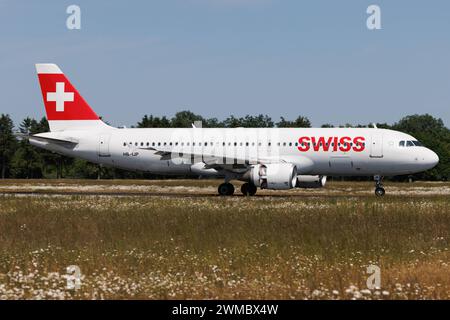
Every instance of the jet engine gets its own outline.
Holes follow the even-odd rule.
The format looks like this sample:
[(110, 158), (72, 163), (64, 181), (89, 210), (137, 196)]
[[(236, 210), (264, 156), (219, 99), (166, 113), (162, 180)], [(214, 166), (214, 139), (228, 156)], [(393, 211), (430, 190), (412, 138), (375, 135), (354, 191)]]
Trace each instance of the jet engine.
[(323, 176), (315, 175), (317, 176), (305, 175), (298, 175), (297, 178), (296, 188), (321, 188), (325, 186), (327, 180), (327, 176)]
[(272, 164), (268, 164), (256, 165), (251, 169), (250, 174), (250, 180), (254, 185), (263, 189), (271, 189), (275, 190), (290, 189), (295, 187), (297, 182), (297, 171), (296, 166), (290, 163), (276, 163)]

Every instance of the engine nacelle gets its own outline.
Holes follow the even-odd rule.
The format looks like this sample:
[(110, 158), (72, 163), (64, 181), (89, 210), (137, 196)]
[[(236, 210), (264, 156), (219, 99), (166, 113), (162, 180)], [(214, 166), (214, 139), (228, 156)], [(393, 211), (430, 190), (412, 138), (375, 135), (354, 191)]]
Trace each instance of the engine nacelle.
[(315, 175), (317, 176), (305, 175), (300, 175), (298, 176), (297, 177), (297, 182), (296, 187), (299, 188), (321, 188), (325, 186), (327, 180), (327, 176), (323, 176)]
[(218, 173), (217, 170), (209, 168), (206, 168), (206, 167), (205, 163), (201, 162), (200, 162), (192, 165), (191, 164), (190, 171), (191, 173), (196, 174), (200, 176), (206, 177), (213, 176), (211, 177), (217, 176)]
[(297, 182), (297, 171), (296, 166), (290, 163), (276, 163), (272, 164), (256, 165), (251, 169), (250, 175), (250, 179), (253, 184), (258, 187), (262, 189), (271, 189), (275, 190), (290, 189), (295, 187)]

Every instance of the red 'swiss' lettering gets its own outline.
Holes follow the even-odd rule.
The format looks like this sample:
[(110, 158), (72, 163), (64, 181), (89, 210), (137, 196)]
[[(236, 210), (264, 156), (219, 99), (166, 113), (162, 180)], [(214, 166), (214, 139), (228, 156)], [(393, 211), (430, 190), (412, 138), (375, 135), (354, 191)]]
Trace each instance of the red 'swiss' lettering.
[(313, 147), (314, 151), (319, 151), (321, 147), (324, 151), (328, 151), (332, 141), (333, 137), (329, 137), (326, 142), (324, 137), (319, 137), (316, 141), (316, 138), (315, 137), (311, 137), (313, 143)]
[(365, 148), (365, 138), (363, 137), (355, 137), (353, 141), (354, 141), (354, 145), (353, 150), (356, 152), (362, 152)]
[(300, 137), (298, 141), (299, 143), (298, 150), (302, 152), (304, 152), (308, 151), (310, 147), (309, 143), (310, 139), (309, 137)]
[(333, 137), (333, 152), (337, 152), (338, 150), (338, 137)]
[(299, 138), (298, 143), (298, 150), (301, 152), (307, 152), (312, 148), (315, 152), (322, 151), (326, 152), (329, 151), (335, 152), (339, 151), (344, 152), (348, 152), (352, 150), (355, 152), (362, 152), (365, 148), (365, 137), (360, 136), (352, 138), (348, 136), (340, 137), (311, 137), (305, 136)]
[(351, 138), (349, 137), (341, 137), (339, 143), (340, 141), (340, 151), (345, 152), (347, 152), (351, 150), (352, 146), (350, 144)]

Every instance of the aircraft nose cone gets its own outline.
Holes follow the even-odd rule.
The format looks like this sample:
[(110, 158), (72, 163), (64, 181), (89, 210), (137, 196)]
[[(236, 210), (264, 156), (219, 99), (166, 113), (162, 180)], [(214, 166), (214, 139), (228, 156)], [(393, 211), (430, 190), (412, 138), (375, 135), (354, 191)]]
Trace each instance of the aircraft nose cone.
[(430, 169), (436, 166), (439, 162), (439, 158), (437, 154), (433, 151), (432, 150), (428, 150), (428, 154), (426, 159), (427, 165), (428, 165)]
[(433, 167), (437, 165), (439, 163), (439, 159), (438, 155), (434, 152), (432, 150), (432, 159), (431, 161), (433, 165)]

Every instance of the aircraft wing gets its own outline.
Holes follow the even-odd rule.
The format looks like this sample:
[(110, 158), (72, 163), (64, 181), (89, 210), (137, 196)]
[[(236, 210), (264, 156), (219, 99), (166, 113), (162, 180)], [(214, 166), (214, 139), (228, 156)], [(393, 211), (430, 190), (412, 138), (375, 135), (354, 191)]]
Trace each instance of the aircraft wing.
[(203, 151), (203, 153), (198, 152), (198, 153), (190, 151), (188, 152), (185, 150), (173, 148), (172, 149), (161, 147), (142, 147), (138, 150), (146, 150), (153, 151), (156, 155), (160, 155), (162, 160), (168, 160), (180, 158), (189, 159), (192, 164), (199, 162), (205, 162), (206, 168), (221, 169), (233, 171), (240, 169), (246, 169), (252, 165), (264, 163), (273, 163), (283, 161), (279, 159), (267, 158), (252, 157), (247, 154), (236, 156), (237, 155), (231, 156), (225, 153), (221, 154), (221, 153), (212, 152), (210, 153)]

